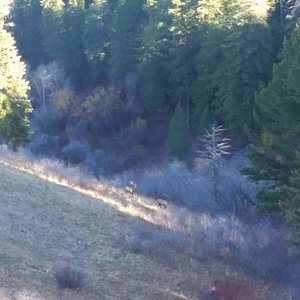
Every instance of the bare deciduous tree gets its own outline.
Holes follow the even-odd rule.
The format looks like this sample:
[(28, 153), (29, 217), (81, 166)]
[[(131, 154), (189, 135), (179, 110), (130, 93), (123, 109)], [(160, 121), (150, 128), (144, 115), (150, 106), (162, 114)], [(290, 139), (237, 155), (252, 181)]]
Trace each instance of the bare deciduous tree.
[(230, 139), (224, 137), (224, 133), (226, 129), (220, 125), (213, 123), (210, 127), (206, 132), (203, 138), (201, 139), (204, 145), (204, 150), (200, 151), (199, 152), (203, 158), (209, 159), (208, 160), (212, 170), (214, 196), (215, 201), (217, 197), (217, 181), (218, 171), (223, 162), (225, 156), (229, 155), (231, 146), (230, 143)]
[(38, 66), (36, 70), (29, 76), (32, 87), (32, 91), (35, 99), (39, 105), (46, 105), (50, 99), (50, 96), (54, 93), (63, 88), (69, 88), (70, 84), (64, 73), (63, 69), (54, 61), (46, 65), (42, 65)]
[(30, 77), (30, 79), (32, 87), (32, 91), (36, 94), (34, 98), (37, 100), (40, 105), (45, 105), (51, 93), (50, 91), (51, 89), (52, 84), (51, 80), (51, 76), (47, 69), (45, 65), (41, 65), (37, 67), (37, 68), (34, 72)]

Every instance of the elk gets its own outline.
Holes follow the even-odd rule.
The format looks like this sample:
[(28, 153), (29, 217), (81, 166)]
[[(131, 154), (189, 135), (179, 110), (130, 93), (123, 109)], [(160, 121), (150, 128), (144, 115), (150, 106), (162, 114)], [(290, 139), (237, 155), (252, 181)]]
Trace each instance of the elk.
[(136, 193), (137, 189), (137, 184), (135, 182), (131, 181), (130, 180), (129, 186), (126, 186), (125, 188), (125, 192), (131, 195), (132, 196)]
[(166, 209), (168, 205), (168, 201), (163, 199), (156, 199), (157, 202), (159, 207), (163, 209)]

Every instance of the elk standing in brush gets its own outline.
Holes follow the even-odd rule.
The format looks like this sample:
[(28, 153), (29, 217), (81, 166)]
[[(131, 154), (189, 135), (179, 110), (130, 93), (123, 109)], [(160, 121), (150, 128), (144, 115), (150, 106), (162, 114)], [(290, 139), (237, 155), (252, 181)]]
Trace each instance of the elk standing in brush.
[(166, 209), (168, 205), (168, 201), (163, 199), (156, 199), (157, 202), (159, 207), (163, 209)]
[(131, 181), (130, 180), (129, 186), (126, 186), (125, 188), (125, 192), (131, 195), (132, 197), (137, 191), (137, 184), (135, 182)]

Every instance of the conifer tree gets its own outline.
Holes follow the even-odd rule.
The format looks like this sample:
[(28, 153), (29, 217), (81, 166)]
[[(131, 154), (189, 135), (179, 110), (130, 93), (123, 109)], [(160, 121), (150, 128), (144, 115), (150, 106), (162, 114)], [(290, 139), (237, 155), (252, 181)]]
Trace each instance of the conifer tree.
[(171, 61), (170, 66), (171, 98), (174, 103), (180, 102), (183, 103), (186, 111), (188, 123), (190, 123), (190, 116), (192, 108), (191, 87), (196, 78), (195, 59), (197, 53), (200, 47), (201, 39), (199, 33), (202, 29), (202, 25), (200, 20), (199, 7), (202, 4), (197, 0), (190, 0), (186, 1), (180, 0), (173, 0), (173, 7), (170, 11), (173, 21), (170, 30), (173, 36), (171, 49), (170, 52)]
[(92, 79), (92, 83), (105, 83), (108, 79), (108, 63), (110, 56), (110, 37), (112, 33), (112, 18), (114, 5), (110, 5), (108, 1), (98, 0), (90, 4), (85, 13), (85, 21), (83, 31), (83, 44), (84, 52), (86, 56), (91, 72)]
[(59, 62), (60, 60), (63, 64), (67, 74), (70, 78), (75, 88), (80, 91), (87, 87), (89, 82), (89, 69), (87, 60), (84, 52), (83, 39), (83, 32), (85, 21), (85, 15), (84, 0), (69, 0), (65, 6), (63, 11), (62, 20), (62, 38), (61, 43), (62, 47), (59, 54), (60, 56)]
[(35, 69), (39, 64), (44, 63), (48, 61), (48, 57), (45, 52), (43, 45), (44, 45), (42, 29), (42, 8), (40, 0), (14, 0), (12, 3), (12, 14), (14, 26), (13, 27), (13, 32), (16, 42), (18, 48), (24, 60), (28, 63)]
[(243, 136), (244, 126), (253, 127), (252, 111), (254, 104), (254, 93), (259, 87), (261, 81), (266, 81), (271, 70), (272, 45), (270, 31), (266, 22), (267, 6), (264, 14), (252, 10), (251, 3), (247, 4), (243, 1), (223, 0), (225, 1), (216, 1), (214, 8), (204, 6), (200, 15), (203, 29), (200, 36), (201, 46), (196, 61), (196, 68), (199, 76), (193, 85), (193, 95), (195, 106), (194, 115), (201, 130), (214, 117), (223, 121), (230, 130), (239, 136)]
[(170, 31), (170, 27), (172, 23), (172, 18), (168, 12), (172, 6), (171, 0), (150, 1), (148, 0), (146, 6), (146, 11), (148, 15), (148, 22), (144, 28), (141, 40), (139, 60), (140, 61), (139, 70), (142, 86), (142, 93), (144, 104), (148, 112), (154, 112), (166, 107), (170, 106), (168, 102), (170, 97), (169, 71), (170, 57), (170, 51), (172, 40), (172, 34)]
[(140, 36), (142, 31), (143, 25), (147, 19), (147, 16), (144, 9), (145, 0), (120, 0), (117, 5), (113, 17), (113, 31), (111, 37), (111, 54), (110, 63), (111, 73), (114, 80), (119, 83), (123, 81), (128, 74), (137, 70), (138, 56), (138, 51), (140, 43)]
[(21, 61), (15, 46), (15, 42), (12, 36), (7, 30), (7, 26), (4, 21), (4, 17), (3, 8), (0, 3), (0, 136), (4, 142), (14, 149), (21, 144), (27, 141), (29, 137), (29, 126), (28, 115), (31, 111), (31, 105), (28, 96), (29, 85), (25, 78), (25, 65)]
[(85, 4), (83, 0), (71, 0), (67, 1), (59, 0), (42, 0), (42, 24), (44, 39), (45, 50), (49, 56), (51, 60), (55, 60), (63, 66), (68, 76), (71, 80), (75, 89), (80, 91), (87, 87), (89, 82), (89, 67), (84, 50), (83, 39), (83, 33), (85, 21)]
[(174, 113), (170, 121), (168, 136), (166, 142), (166, 148), (168, 156), (182, 160), (186, 157), (189, 147), (188, 124), (187, 125), (186, 115), (183, 109), (180, 104), (178, 104)]
[(220, 81), (219, 89), (216, 95), (214, 105), (220, 107), (220, 112), (223, 118), (232, 132), (240, 136), (244, 136), (244, 130), (245, 126), (254, 128), (254, 121), (252, 112), (254, 105), (255, 92), (260, 86), (260, 82), (268, 82), (272, 67), (272, 43), (269, 28), (264, 20), (260, 21), (248, 22), (239, 28), (232, 30), (228, 36), (228, 40), (224, 46), (224, 54), (225, 60), (218, 70)]
[(290, 39), (285, 42), (282, 54), (282, 61), (274, 66), (273, 73), (273, 77), (270, 83), (257, 94), (256, 99), (255, 118), (261, 129), (260, 134), (256, 135), (252, 133), (252, 139), (256, 146), (249, 150), (249, 156), (255, 166), (244, 170), (252, 179), (267, 182), (267, 186), (258, 193), (258, 197), (261, 202), (264, 209), (281, 211), (290, 219), (293, 224), (300, 224), (299, 207), (299, 198), (297, 194), (299, 190), (299, 176), (300, 166), (299, 161), (300, 111), (300, 88), (299, 84), (300, 72), (300, 25), (297, 25)]
[(286, 200), (287, 201), (281, 202), (281, 208), (284, 212), (288, 222), (293, 226), (294, 226), (295, 230), (293, 235), (292, 240), (294, 244), (300, 245), (300, 187), (300, 153), (298, 152), (296, 156), (296, 160), (294, 165), (294, 169), (291, 172), (289, 182), (283, 189), (283, 194)]
[(63, 36), (62, 38), (63, 28), (63, 13), (65, 4), (64, 4), (63, 0), (41, 0), (42, 10), (42, 31), (44, 39), (44, 47), (45, 51), (51, 60), (56, 60), (61, 62), (60, 55), (62, 48), (62, 42)]
[(278, 62), (278, 55), (279, 55), (283, 45), (285, 32), (283, 14), (282, 10), (281, 3), (282, 2), (274, 0), (270, 0), (268, 1), (270, 6), (269, 15), (267, 21), (270, 27), (272, 40), (273, 49), (272, 53), (273, 59), (274, 62)]

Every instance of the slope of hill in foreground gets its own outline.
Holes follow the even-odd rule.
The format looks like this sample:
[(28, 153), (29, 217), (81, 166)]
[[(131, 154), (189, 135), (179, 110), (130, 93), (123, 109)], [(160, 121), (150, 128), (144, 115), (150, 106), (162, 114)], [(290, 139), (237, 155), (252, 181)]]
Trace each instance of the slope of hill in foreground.
[[(220, 280), (242, 281), (258, 289), (269, 291), (271, 286), (249, 277), (236, 268), (229, 268), (221, 263), (200, 262), (182, 255), (177, 257), (175, 265), (166, 263), (152, 255), (135, 254), (120, 242), (120, 237), (130, 238), (135, 227), (151, 221), (145, 215), (154, 216), (158, 209), (150, 200), (137, 197), (129, 198), (124, 194), (122, 199), (115, 191), (103, 191), (103, 195), (87, 196), (82, 192), (49, 181), (16, 169), (15, 162), (0, 160), (0, 299), (16, 299), (20, 300), (47, 299), (165, 299), (208, 299), (202, 297), (202, 291), (209, 288), (215, 279)], [(82, 291), (62, 290), (57, 287), (55, 272), (57, 268), (66, 262), (87, 272), (88, 284)], [(109, 204), (108, 198), (115, 199)], [(275, 299), (288, 299), (279, 296)], [(123, 202), (119, 207), (117, 201)], [(135, 212), (131, 207), (136, 207)]]

